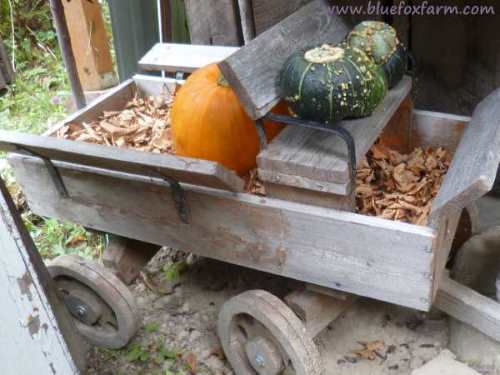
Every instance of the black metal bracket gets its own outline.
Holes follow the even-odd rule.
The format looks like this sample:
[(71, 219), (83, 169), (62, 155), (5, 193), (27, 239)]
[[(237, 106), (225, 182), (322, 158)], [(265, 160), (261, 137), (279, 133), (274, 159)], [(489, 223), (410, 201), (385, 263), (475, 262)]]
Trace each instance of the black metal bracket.
[(44, 156), (39, 154), (36, 152), (22, 146), (16, 145), (17, 149), (26, 153), (34, 157), (40, 158), (44, 163), (46, 167), (50, 177), (57, 191), (62, 198), (69, 198), (69, 194), (62, 178), (58, 170), (50, 159)]
[(172, 196), (180, 219), (184, 224), (189, 224), (189, 209), (186, 200), (186, 194), (184, 190), (180, 184), (176, 179), (166, 176), (159, 172), (155, 171), (160, 178), (168, 183), (171, 189)]
[(349, 131), (342, 127), (337, 125), (327, 124), (313, 121), (305, 120), (299, 118), (277, 114), (270, 112), (264, 117), (273, 122), (279, 122), (288, 125), (313, 129), (323, 131), (337, 136), (343, 140), (347, 147), (348, 160), (350, 176), (350, 180), (354, 181), (356, 176), (356, 168), (357, 164), (356, 159), (355, 143), (353, 138)]

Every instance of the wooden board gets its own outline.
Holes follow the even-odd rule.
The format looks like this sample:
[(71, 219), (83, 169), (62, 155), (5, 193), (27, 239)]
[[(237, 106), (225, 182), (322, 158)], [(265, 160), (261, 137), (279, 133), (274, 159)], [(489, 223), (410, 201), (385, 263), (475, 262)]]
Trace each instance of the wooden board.
[(451, 165), (432, 207), (431, 218), (436, 219), (440, 216), (444, 216), (448, 212), (459, 212), (469, 204), (489, 192), (493, 186), (496, 176), (500, 159), (500, 89), (498, 89), (481, 102), (476, 109), (457, 149)]
[(197, 159), (179, 157), (171, 155), (147, 153), (128, 149), (126, 150), (115, 147), (57, 139), (52, 137), (37, 136), (8, 131), (0, 131), (0, 150), (11, 152), (29, 150), (37, 155), (52, 160), (64, 161), (129, 173), (146, 175), (153, 177), (163, 176), (177, 180), (178, 182), (194, 184), (233, 191), (242, 191), (244, 182), (235, 173), (216, 163)]
[(188, 19), (188, 25), (190, 30), (191, 40), (193, 44), (230, 46), (239, 46), (242, 42), (242, 38), (240, 31), (239, 19), (237, 17), (237, 4), (232, 0), (185, 0), (186, 11)]
[(254, 119), (262, 118), (278, 101), (280, 94), (277, 82), (283, 64), (292, 53), (299, 49), (327, 42), (334, 44), (340, 42), (350, 30), (350, 25), (339, 17), (330, 15), (328, 2), (322, 0), (315, 0), (253, 40), (219, 65), (225, 77), (236, 92), (246, 111)]
[(446, 274), (443, 278), (440, 284), (438, 294), (435, 303), (435, 307), (445, 312), (449, 315), (462, 322), (468, 324), (495, 340), (500, 342), (500, 303), (482, 295), (467, 287), (462, 285), (451, 279)]
[(71, 45), (75, 59), (78, 73), (83, 89), (87, 91), (95, 91), (105, 89), (115, 85), (119, 82), (118, 81), (114, 71), (113, 61), (111, 55), (108, 37), (103, 20), (101, 6), (98, 1), (78, 0), (63, 1), (65, 16), (69, 31), (71, 41)]
[(72, 221), (91, 228), (143, 241), (172, 247), (204, 256), (368, 297), (425, 310), (431, 306), (435, 230), (349, 213), (254, 196), (186, 186), (187, 202), (191, 213), (190, 224), (184, 224), (179, 219), (167, 184), (158, 179), (76, 166), (65, 163), (55, 163), (68, 188), (70, 199), (61, 199), (52, 184), (47, 171), (38, 159), (21, 155), (10, 155), (9, 161), (14, 167), (16, 177), (28, 198), (30, 208), (37, 214)]
[(259, 35), (275, 25), (298, 10), (303, 6), (312, 1), (310, 0), (275, 0), (271, 1), (265, 0), (252, 0), (251, 3), (255, 26), (255, 35)]
[(0, 297), (2, 304), (0, 311), (1, 332), (0, 339), (0, 360), (2, 364), (2, 374), (79, 374), (84, 372), (87, 346), (77, 333), (73, 323), (73, 319), (56, 295), (56, 290), (39, 254), (2, 180), (0, 180)]
[(252, 4), (253, 0), (238, 0), (239, 14), (241, 22), (244, 45), (248, 43), (256, 36), (255, 29), (253, 10)]
[[(353, 187), (350, 180), (346, 145), (341, 139), (334, 135), (327, 134), (321, 131), (288, 126), (258, 157), (259, 174), (263, 180), (272, 183), (277, 183), (305, 189), (342, 195), (349, 195)], [(356, 148), (356, 160), (360, 161), (365, 155), (411, 90), (411, 81), (410, 77), (405, 77), (394, 89), (390, 90), (384, 101), (375, 111), (372, 116), (360, 119), (344, 121), (339, 124), (350, 132), (355, 142)]]
[(180, 72), (191, 73), (197, 69), (213, 63), (217, 63), (225, 59), (238, 50), (238, 47), (209, 46), (196, 45), (157, 43), (139, 62), (139, 66), (144, 70), (176, 72)]
[(12, 83), (14, 79), (14, 74), (10, 59), (7, 53), (4, 45), (2, 41), (0, 39), (0, 75), (3, 76), (3, 80), (8, 84)]

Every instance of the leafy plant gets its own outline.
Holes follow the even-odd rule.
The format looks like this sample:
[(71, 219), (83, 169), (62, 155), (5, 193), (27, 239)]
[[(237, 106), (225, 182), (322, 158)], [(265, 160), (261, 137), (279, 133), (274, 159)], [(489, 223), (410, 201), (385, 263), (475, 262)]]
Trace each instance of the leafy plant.
[(129, 350), (128, 351), (126, 357), (129, 362), (138, 362), (136, 361), (144, 362), (148, 361), (150, 357), (150, 353), (140, 345), (138, 344), (133, 344)]
[(166, 265), (163, 268), (163, 274), (166, 281), (173, 282), (177, 281), (180, 279), (181, 275), (188, 267), (188, 265), (185, 260), (182, 260)]
[(153, 333), (158, 331), (160, 327), (160, 324), (157, 322), (150, 322), (146, 324), (145, 323), (144, 330), (148, 333)]

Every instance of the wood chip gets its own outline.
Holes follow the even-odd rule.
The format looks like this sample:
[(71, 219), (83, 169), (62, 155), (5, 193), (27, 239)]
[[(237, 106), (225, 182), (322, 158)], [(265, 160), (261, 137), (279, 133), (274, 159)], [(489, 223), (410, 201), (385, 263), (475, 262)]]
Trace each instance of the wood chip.
[(59, 129), (56, 135), (58, 138), (126, 148), (130, 148), (157, 153), (174, 153), (173, 143), (170, 131), (170, 109), (173, 101), (171, 97), (159, 96), (151, 96), (143, 97), (136, 96), (128, 102), (122, 111), (104, 111), (95, 121), (88, 123), (70, 123)]
[(451, 162), (451, 154), (443, 148), (434, 149), (430, 148), (425, 149), (417, 148), (410, 154), (401, 154), (380, 144), (375, 144), (362, 162), (357, 175), (356, 199), (359, 212), (367, 215), (376, 216), (391, 220), (398, 220), (419, 225), (426, 225), (431, 209), (433, 200), (437, 194)]

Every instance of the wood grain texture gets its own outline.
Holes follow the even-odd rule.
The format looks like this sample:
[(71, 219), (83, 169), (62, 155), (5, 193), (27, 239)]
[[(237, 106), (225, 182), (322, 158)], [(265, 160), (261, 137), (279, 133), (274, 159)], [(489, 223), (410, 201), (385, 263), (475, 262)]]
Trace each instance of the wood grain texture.
[[(131, 173), (148, 174), (158, 178), (158, 172), (168, 177), (174, 178), (182, 182), (199, 184), (211, 187), (234, 191), (242, 191), (244, 183), (234, 172), (227, 169), (219, 164), (208, 161), (177, 157), (172, 155), (162, 155), (79, 142), (60, 140), (53, 137), (38, 137), (7, 132), (3, 134), (5, 143), (0, 142), (0, 147), (6, 147), (13, 150), (12, 145), (8, 145), (9, 140), (25, 146), (41, 155), (60, 160), (70, 161)], [(45, 135), (52, 136), (60, 127), (73, 122), (77, 123), (94, 121), (104, 111), (122, 110), (128, 101), (132, 99), (136, 93), (143, 95), (167, 95), (174, 90), (178, 82), (172, 79), (166, 79), (155, 77), (135, 76), (134, 78), (123, 83), (83, 109), (71, 115), (59, 124), (49, 130)]]
[(431, 216), (434, 220), (438, 216), (442, 216), (448, 212), (459, 212), (465, 207), (490, 191), (496, 178), (500, 157), (500, 89), (497, 89), (478, 105), (465, 131), (461, 141), (455, 153), (452, 163), (441, 188), (433, 204)]
[(355, 201), (355, 195), (353, 191), (350, 195), (341, 195), (314, 191), (314, 190), (298, 188), (282, 184), (278, 184), (266, 182), (265, 185), (266, 193), (268, 197), (299, 203), (336, 209), (343, 211), (354, 211), (356, 206)]
[(0, 317), (2, 334), (0, 335), (2, 374), (79, 374), (84, 372), (86, 367), (85, 362), (87, 346), (77, 333), (71, 316), (56, 295), (56, 289), (30, 236), (23, 224), (22, 220), (3, 182), (0, 181), (0, 295), (1, 302)]
[(337, 299), (330, 296), (305, 289), (307, 290), (294, 291), (287, 295), (284, 299), (287, 304), (305, 324), (306, 330), (309, 336), (313, 338), (320, 334), (327, 326), (338, 318), (351, 307), (358, 298), (352, 295), (344, 299)]
[(161, 180), (57, 162), (57, 166), (69, 191), (70, 199), (61, 199), (51, 182), (47, 171), (38, 159), (12, 153), (8, 159), (14, 167), (17, 179), (28, 198), (31, 209), (38, 214), (79, 223), (86, 227), (161, 245), (166, 245), (208, 257), (364, 296), (425, 310), (431, 306), (434, 230), (350, 213), (242, 194), (236, 194), (185, 185), (191, 214), (189, 226), (179, 220), (167, 183)]
[(470, 117), (459, 116), (448, 114), (428, 111), (414, 110), (410, 138), (410, 149), (417, 147), (444, 147), (454, 155), (461, 140), (465, 129), (467, 125), (470, 121)]
[(472, 289), (462, 285), (451, 279), (447, 276), (443, 276), (435, 303), (435, 306), (449, 315), (462, 322), (470, 325), (489, 337), (500, 342), (500, 304), (495, 301), (476, 292)]
[(192, 44), (231, 46), (241, 46), (242, 38), (240, 34), (237, 15), (236, 3), (232, 0), (185, 0), (186, 11)]
[(275, 0), (271, 1), (263, 0), (251, 0), (252, 8), (255, 25), (255, 31), (257, 36), (275, 25), (298, 10), (303, 6), (312, 1), (310, 0)]
[[(336, 194), (349, 195), (353, 187), (350, 180), (346, 145), (341, 139), (334, 135), (327, 134), (321, 131), (288, 126), (258, 157), (259, 173), (264, 181), (283, 184), (306, 189)], [(383, 102), (374, 112), (372, 116), (360, 119), (343, 121), (339, 124), (351, 133), (356, 145), (356, 160), (360, 161), (368, 151), (407, 96), (411, 89), (411, 81), (410, 77), (405, 77), (394, 89), (389, 92)]]
[(14, 72), (11, 64), (11, 60), (10, 60), (5, 48), (5, 46), (1, 40), (0, 41), (0, 75), (3, 76), (4, 81), (8, 84), (10, 84), (14, 79)]
[(95, 1), (79, 0), (63, 1), (65, 14), (71, 41), (71, 45), (77, 66), (79, 76), (83, 89), (89, 91), (95, 91), (105, 89), (117, 84), (118, 80), (114, 72), (114, 69), (107, 32), (105, 28), (100, 2)]
[(244, 182), (235, 173), (216, 163), (198, 159), (184, 158), (166, 154), (156, 154), (115, 147), (58, 139), (51, 137), (37, 136), (7, 131), (0, 131), (0, 150), (7, 151), (21, 151), (28, 150), (44, 158), (75, 163), (134, 174), (139, 174), (154, 177), (164, 176), (181, 182), (233, 191), (242, 191)]
[(191, 73), (197, 69), (213, 63), (217, 63), (227, 58), (239, 49), (236, 47), (209, 46), (199, 45), (175, 44), (157, 43), (139, 62), (139, 66), (144, 70), (176, 72), (182, 72)]
[(94, 120), (104, 111), (111, 111), (123, 109), (128, 101), (135, 95), (135, 85), (133, 80), (130, 79), (125, 81), (83, 108), (71, 114), (62, 121), (47, 130), (43, 135), (52, 135), (60, 128), (69, 123), (75, 122), (79, 123), (84, 122), (90, 122)]
[(219, 64), (224, 75), (232, 87), (236, 92), (246, 111), (254, 119), (262, 118), (278, 101), (280, 94), (277, 82), (283, 64), (292, 53), (299, 49), (327, 42), (334, 44), (340, 42), (350, 30), (350, 25), (339, 17), (330, 15), (328, 3), (323, 0), (315, 0), (281, 22), (257, 37), (230, 57)]
[(239, 11), (242, 29), (243, 38), (244, 44), (249, 43), (256, 35), (255, 31), (255, 27), (253, 9), (252, 4), (253, 0), (237, 0), (238, 2)]

